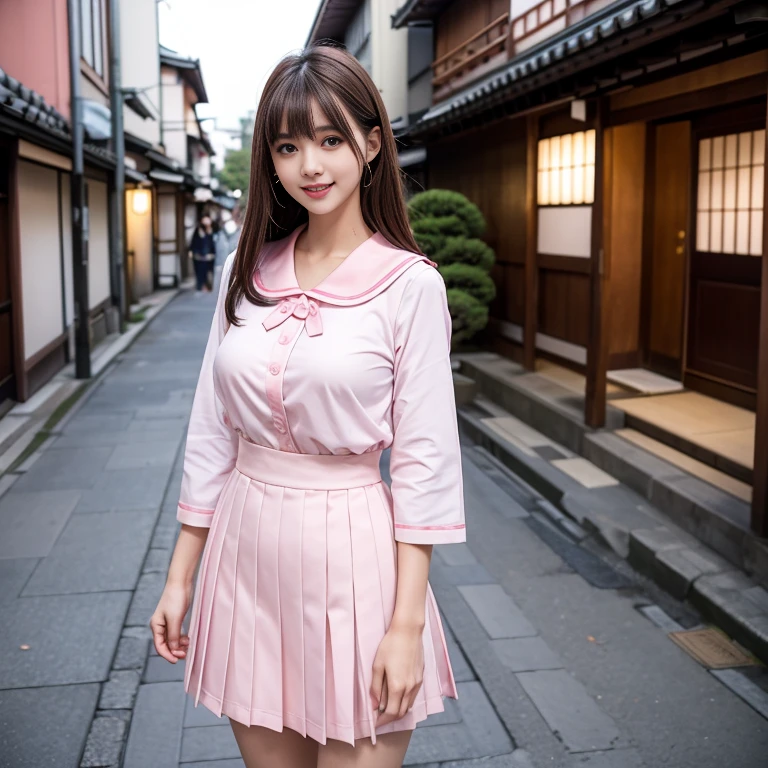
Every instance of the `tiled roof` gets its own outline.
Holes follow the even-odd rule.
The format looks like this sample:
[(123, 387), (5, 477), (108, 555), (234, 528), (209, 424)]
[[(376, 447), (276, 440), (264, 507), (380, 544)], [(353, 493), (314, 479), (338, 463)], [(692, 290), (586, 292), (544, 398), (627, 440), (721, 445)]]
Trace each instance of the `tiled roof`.
[(47, 104), (41, 95), (23, 85), (17, 80), (0, 69), (0, 109), (7, 114), (68, 141), (71, 140), (69, 125), (65, 118), (51, 106)]
[[(8, 116), (40, 134), (70, 145), (72, 140), (70, 123), (54, 108), (45, 102), (43, 97), (0, 69), (0, 113)], [(94, 144), (86, 143), (83, 148), (86, 155), (103, 165), (114, 166), (116, 161), (115, 156), (110, 150)]]
[(679, 12), (680, 18), (694, 14), (707, 5), (700, 0), (626, 0), (614, 4), (553, 36), (534, 48), (511, 60), (458, 93), (433, 106), (408, 131), (412, 134), (418, 134), (444, 123), (452, 122), (504, 100), (509, 95), (534, 90), (539, 84), (540, 77), (555, 65), (568, 63), (581, 54), (588, 58), (591, 48), (603, 42), (610, 42), (616, 46), (622, 45), (636, 35), (645, 34), (647, 24), (652, 24), (654, 19), (664, 14), (663, 23), (675, 20), (668, 17)]

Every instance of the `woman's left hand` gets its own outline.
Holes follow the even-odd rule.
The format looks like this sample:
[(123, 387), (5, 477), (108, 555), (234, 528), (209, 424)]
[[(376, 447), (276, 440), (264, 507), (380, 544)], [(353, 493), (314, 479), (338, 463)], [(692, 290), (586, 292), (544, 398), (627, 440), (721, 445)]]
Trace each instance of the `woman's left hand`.
[(392, 625), (378, 647), (373, 666), (373, 679), (371, 687), (371, 693), (379, 704), (379, 712), (376, 723), (377, 727), (402, 718), (412, 706), (422, 685), (424, 666), (423, 641), (423, 627), (405, 627)]

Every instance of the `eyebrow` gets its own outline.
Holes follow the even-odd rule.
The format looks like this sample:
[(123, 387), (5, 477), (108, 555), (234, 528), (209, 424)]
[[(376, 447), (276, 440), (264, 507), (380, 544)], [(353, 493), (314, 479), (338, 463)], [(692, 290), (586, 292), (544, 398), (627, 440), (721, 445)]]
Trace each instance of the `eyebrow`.
[[(322, 132), (332, 130), (339, 130), (333, 125), (323, 125), (321, 126), (316, 126), (314, 130), (317, 134), (317, 132)], [(291, 134), (285, 133), (280, 133), (277, 135), (277, 139), (286, 139), (293, 138)]]

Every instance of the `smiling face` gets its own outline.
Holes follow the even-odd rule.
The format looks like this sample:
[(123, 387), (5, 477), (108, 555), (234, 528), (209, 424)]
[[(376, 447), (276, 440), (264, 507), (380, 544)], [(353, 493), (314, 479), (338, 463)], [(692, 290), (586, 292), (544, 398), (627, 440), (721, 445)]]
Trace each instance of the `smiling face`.
[[(281, 185), (291, 196), (311, 214), (320, 215), (327, 214), (350, 202), (359, 204), (361, 179), (369, 180), (368, 171), (360, 162), (354, 148), (344, 139), (341, 131), (326, 117), (314, 100), (311, 106), (311, 115), (315, 137), (290, 136), (284, 121), (275, 140), (270, 147), (271, 157)], [(361, 130), (342, 105), (341, 110), (352, 130), (355, 140), (365, 161), (369, 162), (377, 155), (380, 148), (381, 134), (379, 127), (374, 127), (367, 136)]]

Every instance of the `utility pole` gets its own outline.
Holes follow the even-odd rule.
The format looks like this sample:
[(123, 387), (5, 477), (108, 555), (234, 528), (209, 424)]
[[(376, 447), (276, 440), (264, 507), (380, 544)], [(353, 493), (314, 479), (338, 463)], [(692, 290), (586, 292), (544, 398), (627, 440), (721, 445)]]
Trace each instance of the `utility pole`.
[(71, 123), (73, 150), (71, 181), (72, 235), (73, 241), (73, 272), (75, 321), (75, 374), (78, 379), (90, 379), (91, 373), (88, 285), (88, 236), (89, 220), (85, 196), (84, 171), (84, 133), (82, 103), (80, 84), (80, 29), (79, 6), (77, 0), (68, 0), (71, 104)]
[(119, 313), (119, 332), (124, 333), (127, 320), (124, 261), (125, 186), (125, 147), (123, 117), (123, 98), (121, 64), (120, 33), (120, 12), (118, 0), (110, 0), (109, 5), (110, 31), (110, 79), (112, 147), (116, 160), (112, 206), (113, 220), (111, 247), (112, 292), (117, 302)]

